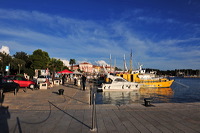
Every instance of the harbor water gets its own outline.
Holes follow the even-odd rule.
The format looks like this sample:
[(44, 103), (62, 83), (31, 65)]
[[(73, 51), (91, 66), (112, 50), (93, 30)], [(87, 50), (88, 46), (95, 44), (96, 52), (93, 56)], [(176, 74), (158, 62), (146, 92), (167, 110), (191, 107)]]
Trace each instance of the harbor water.
[(118, 105), (125, 104), (139, 103), (143, 103), (145, 97), (146, 98), (153, 98), (153, 103), (181, 103), (196, 102), (200, 102), (200, 78), (174, 78), (175, 81), (174, 82), (171, 87), (172, 88), (140, 88), (140, 90), (138, 91), (124, 92), (126, 91), (108, 92), (98, 92), (96, 98), (96, 103), (99, 104), (114, 104)]

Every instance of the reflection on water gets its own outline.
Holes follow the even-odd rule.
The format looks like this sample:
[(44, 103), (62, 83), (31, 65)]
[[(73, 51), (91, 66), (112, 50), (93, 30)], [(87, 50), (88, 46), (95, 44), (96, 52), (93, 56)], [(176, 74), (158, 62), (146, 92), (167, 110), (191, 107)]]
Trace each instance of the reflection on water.
[(173, 88), (142, 88), (140, 89), (140, 93), (143, 97), (147, 98), (145, 97), (150, 97), (154, 98), (154, 102), (169, 102), (170, 100), (170, 98), (172, 98), (174, 93), (172, 89)]
[(143, 103), (144, 98), (148, 98), (150, 97), (154, 99), (153, 102), (156, 103), (164, 103), (185, 102), (200, 102), (200, 79), (180, 78), (179, 79), (177, 78), (171, 87), (172, 88), (140, 88), (140, 90), (139, 91), (125, 92), (101, 92), (97, 93), (97, 97), (96, 102), (98, 104), (117, 104), (115, 105), (122, 104), (141, 103)]
[(115, 105), (120, 104), (127, 104), (139, 101), (140, 99), (140, 92), (138, 91), (133, 91), (129, 92), (123, 91), (122, 92), (118, 91), (113, 91), (111, 92), (105, 92), (97, 93), (97, 98), (96, 100), (97, 104), (117, 104)]

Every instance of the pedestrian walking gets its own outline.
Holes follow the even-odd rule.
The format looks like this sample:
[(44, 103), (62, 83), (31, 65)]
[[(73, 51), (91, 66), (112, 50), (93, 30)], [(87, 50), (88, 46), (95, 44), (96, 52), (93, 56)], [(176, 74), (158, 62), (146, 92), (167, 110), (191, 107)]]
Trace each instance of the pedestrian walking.
[(85, 91), (86, 81), (86, 76), (83, 74), (81, 79), (82, 83), (83, 91)]
[(63, 73), (62, 80), (62, 85), (64, 85), (65, 75)]
[(77, 78), (78, 77), (74, 76), (74, 85), (77, 85)]

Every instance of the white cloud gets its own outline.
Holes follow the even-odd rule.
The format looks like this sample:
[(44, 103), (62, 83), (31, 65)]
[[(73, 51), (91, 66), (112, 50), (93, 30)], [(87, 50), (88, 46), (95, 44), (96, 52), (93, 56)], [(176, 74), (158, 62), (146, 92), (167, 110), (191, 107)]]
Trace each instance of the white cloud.
[(64, 59), (61, 59), (61, 62), (62, 60), (65, 66), (69, 66), (69, 61)]
[(6, 46), (2, 46), (2, 49), (1, 47), (0, 52), (8, 54), (10, 54), (10, 52), (9, 47)]

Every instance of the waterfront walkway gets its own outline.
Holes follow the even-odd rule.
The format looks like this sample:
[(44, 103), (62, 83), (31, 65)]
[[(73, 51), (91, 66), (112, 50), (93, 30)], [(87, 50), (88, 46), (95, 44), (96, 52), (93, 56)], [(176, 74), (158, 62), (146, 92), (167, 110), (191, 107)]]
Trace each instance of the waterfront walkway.
[[(83, 91), (78, 87), (71, 84), (67, 84), (63, 85), (59, 85), (47, 90), (35, 90), (33, 91), (29, 90), (25, 93), (21, 88), (16, 97), (10, 92), (5, 94), (2, 107), (0, 107), (0, 132), (2, 133), (6, 132), (15, 133), (86, 133), (90, 132), (109, 133), (183, 133), (181, 132), (190, 133), (196, 133), (200, 132), (200, 103), (167, 103), (157, 104), (153, 103), (154, 106), (146, 107), (141, 103), (126, 105), (96, 105), (97, 123), (97, 131), (91, 131), (92, 125), (92, 107), (90, 104), (90, 90)], [(64, 89), (64, 95), (58, 95), (58, 89)]]

